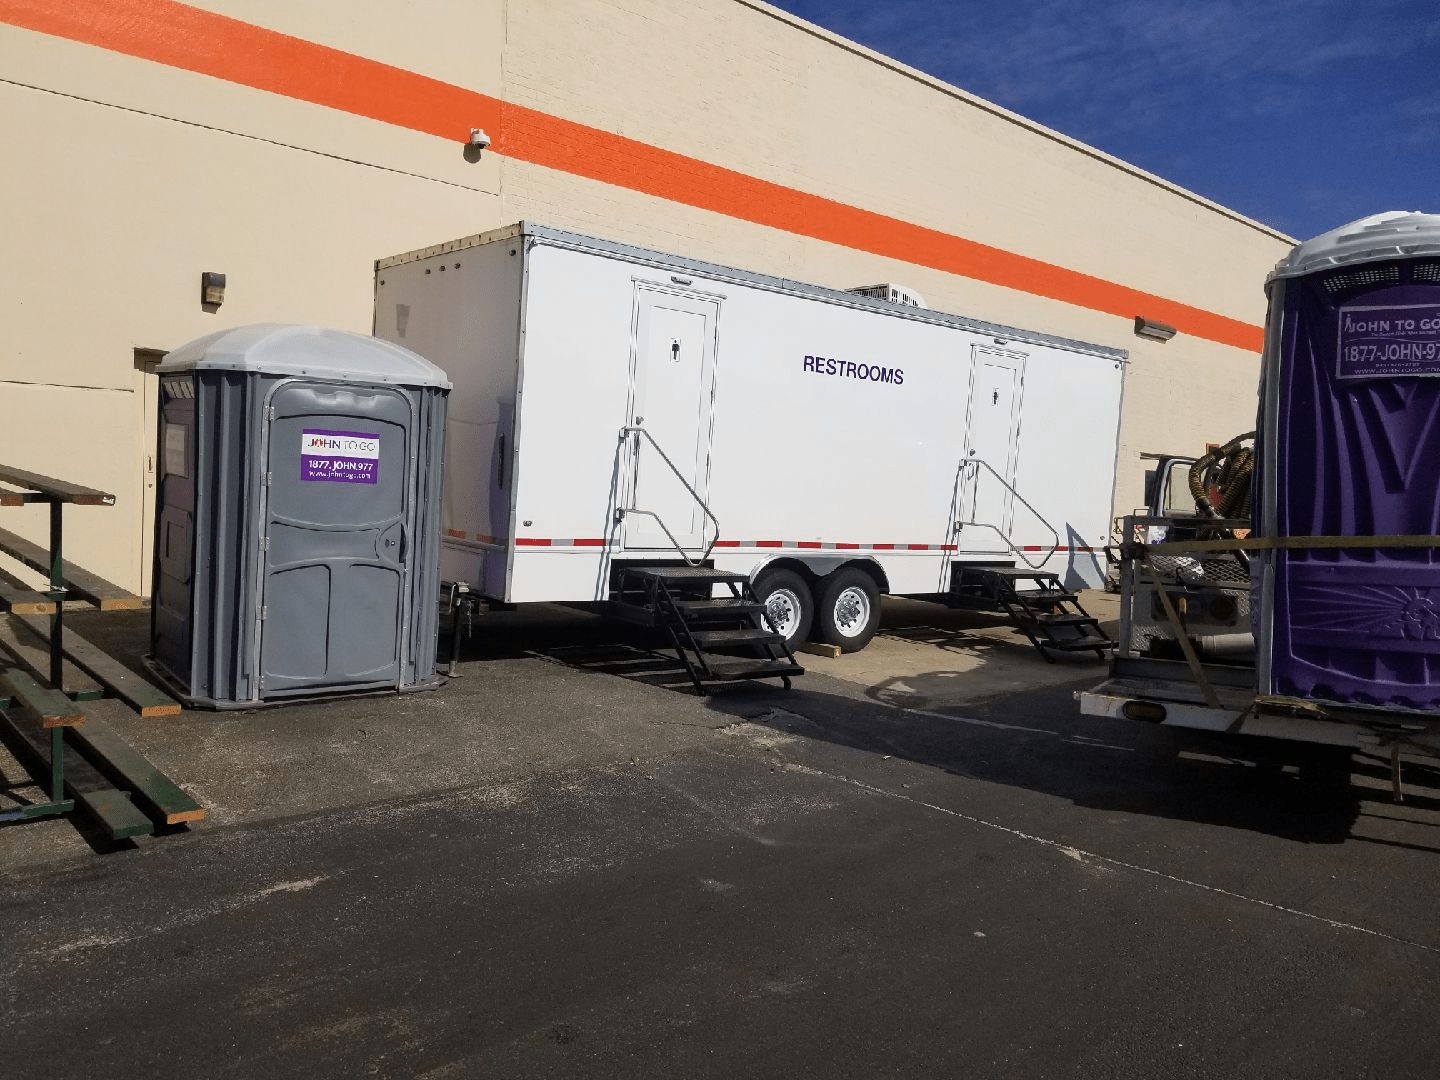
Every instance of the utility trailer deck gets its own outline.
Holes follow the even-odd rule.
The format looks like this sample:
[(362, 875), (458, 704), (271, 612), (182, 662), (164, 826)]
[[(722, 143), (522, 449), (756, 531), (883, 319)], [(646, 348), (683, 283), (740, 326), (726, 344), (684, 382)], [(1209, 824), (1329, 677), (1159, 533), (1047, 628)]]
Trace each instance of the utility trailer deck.
[[(1342, 746), (1389, 747), (1398, 792), (1400, 750), (1440, 753), (1440, 472), (1434, 464), (1440, 454), (1440, 215), (1396, 212), (1374, 215), (1296, 245), (1265, 282), (1269, 301), (1254, 450), (1242, 463), (1242, 437), (1199, 458), (1188, 479), (1198, 513), (1184, 518), (1161, 515), (1127, 519), (1123, 532), (1121, 640), (1109, 681), (1077, 696), (1085, 713)], [(1222, 457), (1228, 459), (1212, 490), (1206, 478)], [(1247, 480), (1223, 491), (1226, 476)]]

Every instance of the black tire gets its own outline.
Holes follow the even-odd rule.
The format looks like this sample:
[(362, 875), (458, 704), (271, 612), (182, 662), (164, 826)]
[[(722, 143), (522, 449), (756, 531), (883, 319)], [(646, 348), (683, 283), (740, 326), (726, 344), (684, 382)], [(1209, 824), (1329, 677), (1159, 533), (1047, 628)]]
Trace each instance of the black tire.
[[(756, 597), (769, 611), (771, 617), (785, 635), (786, 641), (792, 648), (807, 639), (814, 618), (815, 602), (809, 583), (798, 573), (783, 568), (762, 571), (755, 581), (753, 587)], [(762, 625), (769, 627), (762, 617)]]
[(874, 636), (878, 628), (880, 613), (879, 590), (873, 578), (862, 570), (852, 567), (845, 567), (831, 574), (820, 583), (819, 596), (815, 614), (813, 635), (815, 640), (840, 647), (842, 652), (853, 652), (864, 648)]

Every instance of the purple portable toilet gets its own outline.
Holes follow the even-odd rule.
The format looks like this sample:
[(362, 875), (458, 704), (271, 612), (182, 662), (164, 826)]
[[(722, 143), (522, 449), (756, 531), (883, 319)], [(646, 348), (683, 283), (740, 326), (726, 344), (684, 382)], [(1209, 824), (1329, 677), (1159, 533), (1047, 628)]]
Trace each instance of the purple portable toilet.
[[(1271, 272), (1263, 367), (1255, 518), (1262, 536), (1386, 537), (1436, 535), (1440, 530), (1440, 215), (1394, 212), (1371, 216), (1300, 244)], [(1259, 595), (1257, 654), (1260, 693), (1390, 709), (1440, 710), (1440, 552), (1433, 547), (1364, 546), (1266, 551), (1252, 566)]]

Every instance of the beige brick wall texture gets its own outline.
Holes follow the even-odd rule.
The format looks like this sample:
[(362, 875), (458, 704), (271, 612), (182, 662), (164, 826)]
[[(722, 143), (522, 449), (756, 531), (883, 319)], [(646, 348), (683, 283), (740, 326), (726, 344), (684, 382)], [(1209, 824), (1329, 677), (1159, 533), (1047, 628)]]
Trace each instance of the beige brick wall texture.
[[(0, 2), (0, 126), (7, 134), (8, 251), (0, 275), (6, 331), (0, 349), (7, 422), (0, 430), (0, 462), (114, 491), (116, 507), (74, 512), (69, 554), (98, 573), (137, 591), (147, 584), (145, 456), (154, 448), (143, 402), (155, 378), (135, 368), (135, 349), (170, 349), (217, 329), (253, 322), (305, 322), (369, 332), (374, 259), (524, 219), (838, 288), (890, 280), (915, 287), (939, 310), (1130, 350), (1115, 505), (1122, 513), (1140, 500), (1141, 450), (1195, 451), (1254, 426), (1257, 353), (1184, 333), (1164, 345), (1135, 337), (1129, 313), (1118, 315), (906, 261), (903, 248), (879, 256), (780, 222), (744, 220), (666, 197), (500, 152), (510, 106), (618, 136), (744, 175), (1115, 283), (1259, 327), (1264, 317), (1264, 275), (1294, 242), (1283, 235), (1038, 125), (754, 0), (324, 0), (216, 0), (194, 4), (202, 47), (230, 41), (237, 24), (287, 35), (319, 60), (294, 85), (324, 83), (327, 49), (478, 94), (474, 123), (498, 137), (496, 151), (464, 155), (462, 125), (442, 136), (231, 77), (221, 47), (218, 73), (203, 73), (119, 39), (100, 0), (71, 0), (35, 26)], [(217, 313), (200, 309), (199, 275), (208, 269), (228, 274), (226, 301)], [(35, 509), (7, 511), (4, 526), (43, 538), (44, 516)], [(131, 0), (145, 17), (172, 19), (175, 5)], [(277, 48), (277, 69), (295, 58)]]

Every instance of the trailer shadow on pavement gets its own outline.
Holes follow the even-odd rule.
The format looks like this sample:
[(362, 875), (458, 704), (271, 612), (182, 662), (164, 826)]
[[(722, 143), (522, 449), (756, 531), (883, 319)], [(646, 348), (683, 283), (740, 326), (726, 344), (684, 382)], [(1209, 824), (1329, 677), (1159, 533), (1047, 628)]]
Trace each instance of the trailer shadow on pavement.
[[(788, 734), (903, 760), (973, 780), (1028, 790), (1096, 810), (1158, 817), (1261, 832), (1304, 843), (1334, 844), (1348, 840), (1361, 809), (1362, 791), (1351, 783), (1350, 767), (1333, 753), (1314, 753), (1310, 748), (1252, 745), (1080, 716), (1071, 696), (1090, 682), (1084, 680), (1005, 694), (955, 712), (887, 706), (803, 686), (784, 696), (741, 690), (711, 696), (712, 709), (762, 722)], [(1416, 809), (1440, 807), (1434, 796), (1411, 791), (1406, 802)], [(1369, 797), (1388, 800), (1388, 793), (1371, 791)], [(1381, 769), (1368, 770), (1379, 780)]]
[[(955, 775), (1065, 799), (1078, 806), (1256, 831), (1303, 843), (1338, 844), (1350, 838), (1364, 800), (1388, 802), (1388, 764), (1323, 748), (1181, 731), (1081, 715), (1072, 695), (1104, 678), (1105, 667), (1086, 655), (1061, 656), (1049, 664), (1022, 638), (995, 616), (902, 603), (866, 651), (833, 659), (801, 654), (807, 672), (789, 693), (767, 683), (720, 688), (705, 697), (710, 710), (766, 724), (792, 735), (911, 762)], [(548, 659), (585, 670), (694, 696), (689, 678), (661, 636), (626, 627), (628, 640), (619, 642), (615, 625), (602, 620), (590, 627), (571, 623), (566, 634), (527, 643)], [(1430, 794), (1428, 768), (1408, 766), (1406, 804), (1417, 811), (1440, 809), (1440, 794)]]
[[(1249, 830), (1308, 844), (1337, 844), (1353, 838), (1353, 827), (1367, 804), (1390, 805), (1388, 761), (1327, 748), (1158, 727), (1081, 715), (1073, 695), (1103, 679), (1106, 668), (1087, 653), (1044, 658), (1001, 616), (887, 597), (880, 633), (865, 651), (835, 658), (798, 654), (808, 671), (788, 693), (771, 684), (744, 684), (718, 689), (705, 698), (711, 711), (766, 724), (792, 735), (911, 762), (955, 775), (1060, 798), (1093, 809)], [(530, 614), (531, 633), (465, 645), (463, 657), (537, 655), (575, 668), (690, 695), (696, 693), (663, 634), (617, 623), (578, 606), (559, 622)], [(1440, 810), (1440, 778), (1424, 763), (1409, 763), (1404, 805), (1419, 814)], [(1103, 619), (1115, 600), (1090, 593), (1086, 601)]]

